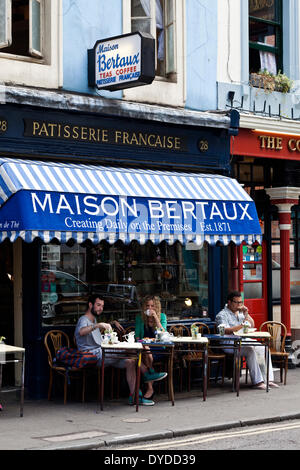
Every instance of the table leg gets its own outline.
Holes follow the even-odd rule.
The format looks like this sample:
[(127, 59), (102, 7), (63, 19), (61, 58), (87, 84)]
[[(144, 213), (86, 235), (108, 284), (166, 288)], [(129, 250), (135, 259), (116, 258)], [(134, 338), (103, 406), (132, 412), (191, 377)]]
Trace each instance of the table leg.
[(22, 353), (22, 357), (21, 376), (21, 382), (20, 401), (20, 417), (23, 417), (24, 401), (24, 383), (25, 365), (25, 353)]
[(269, 339), (268, 339), (265, 344), (265, 360), (267, 365), (266, 370), (266, 376), (267, 374), (266, 381), (266, 392), (269, 392)]
[(208, 361), (208, 347), (209, 346), (205, 345), (203, 357), (203, 401), (206, 401), (207, 391), (207, 383), (208, 377), (207, 379)]
[(136, 374), (136, 388), (135, 392), (136, 402), (136, 412), (138, 412), (139, 402), (139, 397), (140, 379), (140, 372), (142, 353), (140, 352), (138, 352), (138, 356)]
[(173, 377), (173, 365), (174, 349), (172, 346), (171, 349), (169, 356), (168, 363), (168, 386), (169, 400), (173, 401), (172, 402), (172, 406), (174, 406), (174, 396)]
[(236, 372), (235, 377), (236, 389), (237, 395), (239, 398), (240, 382), (240, 378), (241, 360), (241, 344), (239, 343), (237, 351), (236, 360), (235, 372)]
[(103, 411), (103, 407), (104, 393), (104, 369), (105, 355), (105, 351), (106, 350), (102, 349), (102, 356), (101, 373), (101, 388), (100, 401), (100, 405), (101, 411)]

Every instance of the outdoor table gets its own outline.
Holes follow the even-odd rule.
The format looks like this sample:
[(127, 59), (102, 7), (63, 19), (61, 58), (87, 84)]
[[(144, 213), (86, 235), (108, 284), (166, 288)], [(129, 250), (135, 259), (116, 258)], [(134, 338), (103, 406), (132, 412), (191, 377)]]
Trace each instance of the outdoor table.
[[(142, 340), (141, 343), (145, 346), (149, 346), (149, 351), (144, 348), (143, 353), (152, 353), (151, 349), (159, 348), (159, 354), (166, 355), (168, 356), (168, 397), (174, 407), (174, 398), (173, 375), (173, 368), (174, 346), (174, 342), (152, 341)], [(162, 347), (165, 350), (161, 350)]]
[[(1, 390), (2, 386), (2, 371), (3, 365), (10, 363), (21, 363), (21, 385), (13, 388), (9, 388), (8, 392), (18, 390), (20, 390), (20, 417), (23, 417), (24, 399), (24, 380), (25, 358), (25, 349), (20, 347), (13, 346), (0, 343), (0, 391), (3, 392), (5, 391)], [(20, 352), (21, 358), (7, 359), (6, 354), (18, 355)]]
[(189, 336), (184, 336), (180, 337), (179, 336), (171, 338), (175, 345), (189, 345), (189, 349), (178, 349), (175, 351), (182, 353), (199, 352), (199, 349), (194, 348), (190, 346), (200, 346), (203, 351), (203, 401), (206, 401), (207, 391), (207, 377), (208, 355), (208, 341), (207, 337), (202, 337), (195, 339)]
[(132, 357), (137, 359), (136, 376), (136, 387), (135, 391), (136, 407), (136, 411), (138, 412), (139, 395), (140, 379), (140, 375), (141, 357), (143, 350), (143, 345), (139, 342), (129, 343), (124, 341), (114, 344), (107, 344), (101, 343), (102, 355), (102, 369), (101, 378), (102, 376), (101, 385), (101, 391), (100, 398), (101, 412), (103, 409), (104, 387), (104, 382), (105, 354), (107, 353), (111, 355), (114, 354), (118, 355), (122, 358), (127, 359)]
[(232, 335), (208, 334), (204, 336), (209, 339), (209, 341), (214, 349), (220, 349), (224, 350), (228, 349), (233, 350), (233, 370), (232, 391), (236, 390), (237, 396), (239, 396), (240, 382), (240, 356), (241, 340), (240, 336)]
[[(271, 336), (269, 332), (263, 331), (256, 331), (245, 333), (244, 334), (241, 329), (233, 334), (241, 339), (241, 346), (259, 346), (263, 345), (265, 348), (265, 353), (266, 375), (266, 392), (270, 391), (269, 390), (269, 352)], [(247, 339), (251, 339), (253, 341), (247, 341)]]

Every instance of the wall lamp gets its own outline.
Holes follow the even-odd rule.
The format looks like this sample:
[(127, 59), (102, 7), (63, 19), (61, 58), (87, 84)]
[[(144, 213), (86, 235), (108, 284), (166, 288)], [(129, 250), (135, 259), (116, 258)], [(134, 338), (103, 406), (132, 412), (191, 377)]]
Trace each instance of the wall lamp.
[(235, 91), (229, 91), (227, 97), (231, 104), (232, 106), (233, 104), (234, 97), (235, 95)]

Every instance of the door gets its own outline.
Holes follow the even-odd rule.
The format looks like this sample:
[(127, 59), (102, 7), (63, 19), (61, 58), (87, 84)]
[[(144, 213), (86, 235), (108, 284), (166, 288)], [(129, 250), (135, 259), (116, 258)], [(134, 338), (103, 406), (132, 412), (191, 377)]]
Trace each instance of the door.
[[(0, 244), (0, 337), (5, 336), (5, 343), (9, 345), (14, 345), (14, 305), (13, 288), (14, 290), (13, 281), (13, 247), (12, 243), (6, 240)], [(2, 385), (5, 386), (14, 384), (14, 364), (10, 364), (3, 369)]]
[(266, 278), (267, 274), (266, 265), (266, 245), (265, 241), (261, 244), (255, 243), (252, 245), (242, 244), (238, 249), (238, 257), (239, 289), (243, 296), (245, 305), (248, 307), (250, 314), (254, 320), (257, 328), (265, 321), (268, 319), (267, 302), (267, 285)]

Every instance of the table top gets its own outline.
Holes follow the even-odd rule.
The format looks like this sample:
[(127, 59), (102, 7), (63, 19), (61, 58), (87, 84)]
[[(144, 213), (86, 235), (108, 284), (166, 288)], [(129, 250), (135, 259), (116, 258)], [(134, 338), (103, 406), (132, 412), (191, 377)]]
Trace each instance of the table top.
[(256, 331), (254, 332), (245, 333), (238, 331), (239, 332), (234, 332), (234, 335), (238, 336), (242, 338), (270, 338), (271, 336), (269, 332)]
[(8, 345), (4, 343), (0, 343), (0, 352), (3, 353), (8, 353), (21, 352), (25, 352), (25, 348), (23, 348), (15, 346)]
[(163, 342), (165, 341), (160, 341), (152, 340), (154, 341), (144, 340), (139, 341), (145, 346), (150, 346), (148, 347), (156, 346), (161, 348), (166, 346), (167, 347), (174, 346), (173, 341), (169, 341)]
[(108, 349), (133, 350), (139, 350), (143, 349), (143, 347), (142, 343), (138, 342), (130, 343), (123, 341), (125, 342), (120, 342), (113, 344), (105, 344), (101, 343), (101, 348), (104, 349)]

